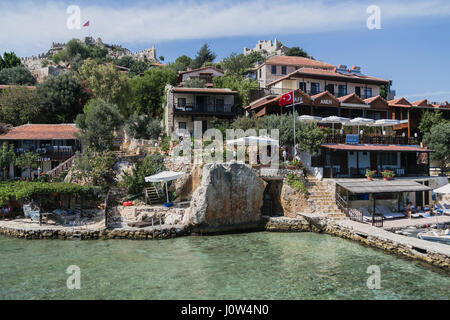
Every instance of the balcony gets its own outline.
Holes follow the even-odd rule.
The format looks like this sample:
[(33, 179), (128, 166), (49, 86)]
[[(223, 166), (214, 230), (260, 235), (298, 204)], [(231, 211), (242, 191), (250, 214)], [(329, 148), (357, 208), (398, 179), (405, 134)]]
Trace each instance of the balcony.
[(236, 107), (231, 104), (205, 104), (188, 103), (184, 104), (174, 104), (174, 114), (206, 114), (227, 115), (236, 115)]
[(16, 148), (15, 152), (19, 155), (23, 154), (27, 152), (37, 153), (41, 158), (48, 158), (51, 160), (55, 160), (59, 161), (67, 159), (74, 155), (77, 150), (70, 146), (46, 146), (48, 147), (33, 148), (35, 147), (25, 148)]
[[(359, 135), (358, 144), (374, 144), (397, 145), (419, 145), (418, 139), (413, 137), (410, 138), (401, 136), (387, 136), (373, 135), (375, 136), (369, 135)], [(347, 140), (347, 135), (336, 134), (334, 135), (328, 135), (326, 138), (326, 144), (345, 144)]]

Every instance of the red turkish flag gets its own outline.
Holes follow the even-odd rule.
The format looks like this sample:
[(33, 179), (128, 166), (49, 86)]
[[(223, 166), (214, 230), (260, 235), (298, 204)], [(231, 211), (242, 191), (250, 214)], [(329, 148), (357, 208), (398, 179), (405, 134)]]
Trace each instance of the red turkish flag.
[(283, 106), (294, 103), (293, 102), (294, 96), (294, 91), (287, 93), (281, 96), (279, 100), (279, 106)]
[(87, 21), (84, 25), (83, 23), (83, 27), (88, 27), (90, 25), (90, 21)]

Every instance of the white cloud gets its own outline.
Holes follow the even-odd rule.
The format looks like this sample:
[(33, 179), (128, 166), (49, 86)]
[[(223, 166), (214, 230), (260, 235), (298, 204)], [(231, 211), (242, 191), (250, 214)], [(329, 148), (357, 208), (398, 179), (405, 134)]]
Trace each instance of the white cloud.
[[(426, 2), (418, 0), (396, 2), (386, 1), (362, 1), (345, 0), (334, 3), (327, 1), (290, 1), (286, 0), (276, 1), (251, 0), (244, 2), (233, 3), (229, 1), (203, 2), (179, 0), (175, 2), (155, 4), (132, 4), (125, 7), (110, 7), (94, 5), (81, 6), (82, 21), (91, 20), (92, 35), (100, 35), (106, 43), (150, 43), (165, 40), (215, 38), (233, 36), (254, 36), (266, 34), (295, 34), (337, 30), (349, 28), (365, 28), (368, 15), (366, 11), (367, 7), (374, 2), (381, 7), (382, 27), (384, 21), (400, 19), (450, 15), (450, 2), (438, 0)], [(49, 47), (50, 41), (66, 41), (71, 38), (85, 36), (88, 32), (85, 27), (80, 30), (68, 30), (66, 26), (68, 15), (66, 11), (68, 4), (50, 2), (42, 5), (24, 2), (12, 5), (2, 5), (0, 19), (0, 51), (13, 50), (21, 54), (37, 53)]]

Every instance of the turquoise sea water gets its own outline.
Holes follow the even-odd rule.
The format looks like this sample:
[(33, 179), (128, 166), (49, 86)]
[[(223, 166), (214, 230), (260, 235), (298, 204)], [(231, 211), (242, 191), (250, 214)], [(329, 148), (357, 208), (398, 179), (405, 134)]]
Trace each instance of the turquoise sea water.
[[(73, 241), (41, 240), (30, 241), (0, 237), (0, 299), (450, 299), (450, 277), (448, 273), (372, 249), (350, 241), (331, 236), (311, 233), (261, 233), (178, 238), (170, 240), (154, 241), (111, 240), (107, 241)], [(67, 277), (66, 270), (69, 265), (78, 265), (81, 271), (81, 290), (68, 290), (66, 284)], [(366, 271), (370, 265), (378, 265), (381, 271), (381, 290), (369, 290), (365, 283), (370, 275)]]

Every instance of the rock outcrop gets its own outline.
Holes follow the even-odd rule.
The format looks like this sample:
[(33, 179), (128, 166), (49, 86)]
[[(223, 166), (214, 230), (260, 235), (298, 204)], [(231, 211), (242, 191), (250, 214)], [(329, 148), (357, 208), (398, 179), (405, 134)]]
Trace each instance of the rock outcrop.
[(263, 202), (263, 194), (266, 184), (262, 179), (258, 177), (253, 170), (242, 164), (234, 163), (229, 164), (208, 164), (203, 167), (202, 182), (193, 194), (189, 209), (186, 214), (184, 222), (192, 226), (194, 231), (207, 232), (225, 232), (233, 230), (256, 228), (260, 225), (261, 219), (261, 209)]

